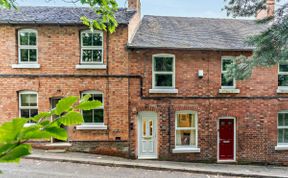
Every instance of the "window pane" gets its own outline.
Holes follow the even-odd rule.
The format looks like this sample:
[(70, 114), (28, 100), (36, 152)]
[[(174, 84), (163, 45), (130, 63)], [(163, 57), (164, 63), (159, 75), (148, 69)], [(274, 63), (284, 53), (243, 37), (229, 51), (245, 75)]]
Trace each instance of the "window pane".
[(284, 143), (288, 143), (288, 129), (284, 129)]
[(20, 95), (21, 99), (21, 106), (29, 106), (29, 95), (27, 94), (22, 94)]
[(147, 120), (143, 119), (143, 125), (142, 123), (143, 127), (142, 136), (145, 137), (146, 137), (146, 126)]
[(283, 130), (284, 131), (283, 129), (278, 129), (278, 143), (283, 143), (283, 138), (284, 134)]
[(36, 33), (32, 32), (30, 33), (29, 34), (29, 45), (37, 46), (36, 45)]
[(31, 94), (29, 95), (30, 99), (30, 106), (37, 106), (37, 95), (35, 94)]
[(104, 110), (102, 109), (96, 109), (98, 110), (94, 110), (94, 122), (97, 123), (103, 123), (104, 121)]
[(180, 131), (176, 131), (176, 146), (196, 146), (196, 131), (194, 130), (178, 130)]
[(288, 72), (288, 64), (283, 64), (279, 65), (279, 71), (282, 72)]
[(37, 60), (37, 50), (35, 49), (31, 49), (29, 50), (30, 54), (30, 60), (28, 61), (32, 62), (36, 62)]
[(20, 59), (21, 57), (20, 61), (23, 62), (28, 62), (28, 57), (29, 49), (21, 49), (20, 52)]
[(20, 32), (20, 45), (30, 45), (28, 44), (29, 38), (29, 33), (27, 32)]
[(102, 37), (100, 33), (94, 33), (93, 36), (93, 46), (102, 46)]
[(228, 65), (232, 64), (232, 60), (222, 60), (222, 71), (227, 71), (227, 69)]
[(155, 65), (154, 63), (155, 67), (154, 70), (157, 71), (166, 71), (173, 72), (173, 58), (169, 57), (155, 57), (154, 59), (155, 61)]
[(288, 126), (288, 113), (283, 114), (284, 116), (284, 126)]
[(102, 94), (93, 94), (93, 98), (92, 96), (93, 100), (97, 100), (101, 102), (103, 102)]
[(83, 54), (82, 59), (83, 62), (93, 62), (92, 53), (93, 50), (83, 50)]
[(92, 34), (90, 33), (82, 33), (82, 40), (83, 46), (92, 46)]
[(278, 86), (288, 86), (288, 75), (278, 75)]
[(278, 126), (284, 126), (284, 114), (283, 113), (279, 113), (278, 116)]
[(30, 117), (33, 117), (37, 115), (38, 113), (38, 109), (31, 109), (30, 112)]
[(228, 78), (224, 76), (226, 75), (222, 74), (222, 77), (221, 86), (232, 86), (233, 88), (234, 84), (234, 80), (232, 79), (228, 80), (230, 79), (226, 79)]
[(149, 122), (149, 129), (150, 135), (148, 135), (152, 137), (153, 135), (153, 121), (151, 119)]
[(93, 50), (93, 62), (102, 62), (102, 50)]
[(183, 127), (195, 127), (195, 115), (193, 114), (178, 114), (177, 117), (177, 126), (178, 128)]
[(20, 117), (25, 118), (29, 118), (29, 109), (21, 109), (20, 112)]
[(93, 111), (91, 110), (89, 111), (82, 111), (83, 113), (84, 122), (87, 123), (93, 123), (93, 117), (92, 119), (93, 115)]
[(173, 84), (173, 75), (171, 74), (155, 74), (155, 85), (159, 87), (171, 87), (173, 86), (172, 82)]

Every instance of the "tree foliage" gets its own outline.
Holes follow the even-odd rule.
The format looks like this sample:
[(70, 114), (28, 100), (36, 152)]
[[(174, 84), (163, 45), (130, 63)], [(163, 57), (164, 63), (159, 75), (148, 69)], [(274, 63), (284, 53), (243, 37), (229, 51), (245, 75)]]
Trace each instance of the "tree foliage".
[[(78, 97), (72, 96), (63, 99), (59, 101), (55, 108), (48, 112), (43, 112), (31, 118), (17, 118), (13, 119), (9, 122), (4, 123), (0, 127), (0, 162), (19, 162), (20, 158), (29, 155), (31, 152), (31, 145), (27, 143), (30, 140), (47, 140), (53, 138), (60, 140), (66, 141), (68, 136), (67, 135), (67, 131), (61, 127), (62, 125), (67, 126), (77, 125), (83, 123), (83, 116), (77, 111), (82, 110), (90, 110), (102, 106), (102, 102), (93, 100), (94, 101), (89, 100), (90, 95), (86, 95), (83, 99), (79, 100)], [(25, 125), (28, 123), (34, 123), (29, 126)], [(52, 120), (51, 118), (56, 118)]]
[[(248, 45), (255, 47), (255, 49), (252, 56), (250, 57), (241, 56), (237, 57), (235, 63), (228, 66), (227, 77), (232, 78), (234, 77), (239, 80), (245, 79), (252, 74), (252, 69), (259, 66), (263, 67), (269, 67), (275, 65), (275, 64), (284, 62), (288, 60), (288, 50), (287, 46), (288, 38), (288, 2), (280, 2), (280, 0), (276, 0), (276, 4), (278, 8), (276, 10), (274, 16), (267, 17), (256, 22), (262, 25), (266, 25), (266, 30), (259, 34), (255, 36), (251, 36), (247, 41)], [(266, 0), (223, 0), (227, 3), (225, 7), (227, 15), (231, 15), (234, 17), (249, 17), (254, 16), (262, 10), (266, 10), (268, 8), (267, 5)]]
[[(118, 25), (118, 23), (115, 17), (115, 14), (118, 9), (118, 5), (116, 1), (117, 0), (62, 0), (68, 3), (80, 3), (84, 6), (88, 6), (101, 18), (97, 19), (89, 19), (89, 18), (85, 16), (81, 17), (81, 19), (84, 25), (88, 26), (91, 30), (96, 30), (94, 29), (108, 31), (111, 33), (115, 32), (116, 28)], [(0, 7), (7, 8), (9, 9), (12, 8), (18, 9), (17, 8), (16, 4), (17, 0), (0, 0)], [(48, 2), (52, 0), (47, 0)]]

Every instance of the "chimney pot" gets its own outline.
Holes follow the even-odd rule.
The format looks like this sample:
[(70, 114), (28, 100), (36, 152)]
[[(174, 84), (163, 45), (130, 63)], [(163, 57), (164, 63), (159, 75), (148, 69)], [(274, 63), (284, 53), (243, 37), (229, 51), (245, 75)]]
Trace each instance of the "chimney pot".
[(266, 9), (260, 10), (261, 11), (257, 12), (256, 19), (259, 20), (269, 17), (270, 17), (274, 16), (275, 10), (275, 0), (267, 0), (266, 3)]

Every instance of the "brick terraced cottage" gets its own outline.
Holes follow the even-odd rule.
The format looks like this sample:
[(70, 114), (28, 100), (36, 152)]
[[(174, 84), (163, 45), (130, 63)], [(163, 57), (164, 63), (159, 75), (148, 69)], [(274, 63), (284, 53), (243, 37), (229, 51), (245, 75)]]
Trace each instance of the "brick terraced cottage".
[[(81, 96), (91, 93), (94, 98), (103, 102), (103, 107), (89, 112), (82, 112), (85, 121), (83, 125), (67, 128), (70, 139), (63, 143), (56, 140), (41, 144), (54, 147), (66, 145), (70, 150), (122, 156), (139, 159), (153, 159), (201, 162), (222, 162), (288, 164), (288, 64), (283, 63), (272, 67), (255, 68), (251, 78), (243, 81), (227, 80), (224, 76), (227, 64), (231, 64), (231, 56), (251, 55), (254, 48), (245, 44), (246, 38), (265, 30), (265, 26), (256, 25), (254, 21), (248, 20), (153, 16), (144, 16), (141, 20), (141, 4), (139, 0), (128, 0), (128, 8), (119, 9), (116, 15), (119, 24), (116, 33), (110, 34), (100, 31), (91, 32), (80, 23), (79, 16), (86, 15), (92, 18), (97, 18), (89, 8), (51, 7), (22, 7), (20, 11), (0, 10), (0, 40), (2, 44), (0, 48), (0, 78), (1, 86), (0, 103), (1, 123), (17, 116), (30, 117), (39, 112), (46, 111), (55, 106), (60, 98), (70, 95)], [(274, 10), (274, 1), (269, 0), (269, 10)], [(269, 15), (270, 11), (261, 13), (262, 16)]]

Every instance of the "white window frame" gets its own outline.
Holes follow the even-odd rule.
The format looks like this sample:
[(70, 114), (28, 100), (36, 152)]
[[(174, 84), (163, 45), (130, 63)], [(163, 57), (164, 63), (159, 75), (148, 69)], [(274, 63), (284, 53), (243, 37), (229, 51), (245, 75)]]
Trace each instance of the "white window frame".
[[(177, 111), (175, 114), (175, 149), (173, 149), (173, 153), (183, 153), (196, 152), (200, 152), (200, 148), (198, 148), (198, 116), (197, 112), (193, 111), (186, 110), (184, 111)], [(195, 130), (195, 145), (183, 146), (177, 146), (177, 131), (181, 131), (179, 130), (188, 130), (190, 131)], [(180, 114), (193, 114), (195, 117), (195, 126), (193, 127), (182, 128), (178, 128), (177, 123), (178, 123), (178, 119), (177, 115)]]
[[(176, 72), (175, 65), (175, 55), (171, 54), (156, 54), (152, 56), (152, 88), (155, 89), (175, 89), (175, 70)], [(168, 57), (173, 58), (173, 63), (172, 68), (173, 66), (173, 71), (171, 72), (164, 72), (166, 71), (156, 72), (155, 69), (155, 58), (158, 57)], [(172, 74), (172, 86), (170, 87), (166, 87), (156, 86), (156, 74)]]
[(281, 72), (280, 69), (280, 65), (288, 65), (288, 62), (284, 63), (280, 63), (282, 64), (278, 63), (278, 81), (277, 79), (278, 85), (277, 83), (278, 87), (278, 88), (283, 89), (284, 89), (288, 90), (288, 86), (279, 86), (279, 75), (288, 75), (288, 72)]
[(233, 86), (222, 86), (222, 74), (226, 74), (224, 73), (228, 71), (223, 71), (223, 61), (226, 60), (232, 60), (232, 63), (235, 59), (235, 57), (233, 56), (222, 56), (221, 59), (221, 77), (220, 75), (221, 79), (221, 88), (224, 89), (236, 89), (236, 81), (234, 77), (233, 82)]
[(288, 110), (286, 111), (281, 111), (277, 113), (277, 145), (282, 146), (287, 146), (288, 148), (288, 142), (286, 143), (279, 143), (278, 137), (279, 135), (278, 134), (278, 130), (281, 129), (287, 129), (288, 131), (288, 126), (279, 126), (279, 114), (288, 114)]
[[(105, 123), (105, 118), (104, 101), (104, 93), (102, 92), (91, 90), (87, 91), (85, 91), (81, 92), (81, 98), (82, 98), (84, 94), (101, 94), (102, 96), (102, 106), (95, 109), (99, 109), (103, 110), (104, 113), (103, 118), (103, 123), (89, 123), (85, 122), (75, 128), (78, 130), (105, 130), (107, 129), (107, 125), (103, 124)], [(83, 112), (81, 109), (81, 113), (83, 116)]]
[[(21, 110), (24, 109), (37, 109), (39, 114), (39, 107), (38, 109), (39, 104), (38, 103), (39, 103), (38, 98), (38, 93), (34, 91), (20, 91), (18, 95), (18, 99), (19, 105), (18, 104), (19, 108), (19, 117), (21, 117)], [(22, 101), (21, 100), (21, 95), (25, 95), (26, 94), (36, 94), (37, 101), (37, 106), (21, 106)], [(29, 122), (24, 125), (26, 126), (34, 125), (34, 123)]]
[[(38, 64), (38, 34), (37, 30), (31, 29), (22, 29), (18, 31), (18, 63), (21, 64)], [(36, 46), (30, 45), (21, 45), (20, 35), (22, 32), (35, 33), (36, 35)], [(21, 49), (36, 49), (36, 61), (34, 62), (22, 62), (21, 59)], [(29, 60), (29, 55), (28, 58)]]
[[(81, 31), (80, 35), (81, 47), (81, 56), (80, 63), (85, 65), (86, 64), (90, 65), (97, 64), (103, 64), (104, 62), (104, 55), (103, 57), (104, 51), (104, 43), (103, 32), (98, 30), (95, 30), (92, 32), (89, 30), (83, 30), (85, 31)], [(102, 46), (83, 46), (83, 41), (82, 36), (84, 33), (96, 33), (100, 34), (100, 35), (102, 38)], [(84, 62), (83, 59), (83, 51), (85, 50), (100, 50), (102, 51), (101, 58), (101, 62)], [(93, 58), (93, 55), (92, 56)]]

